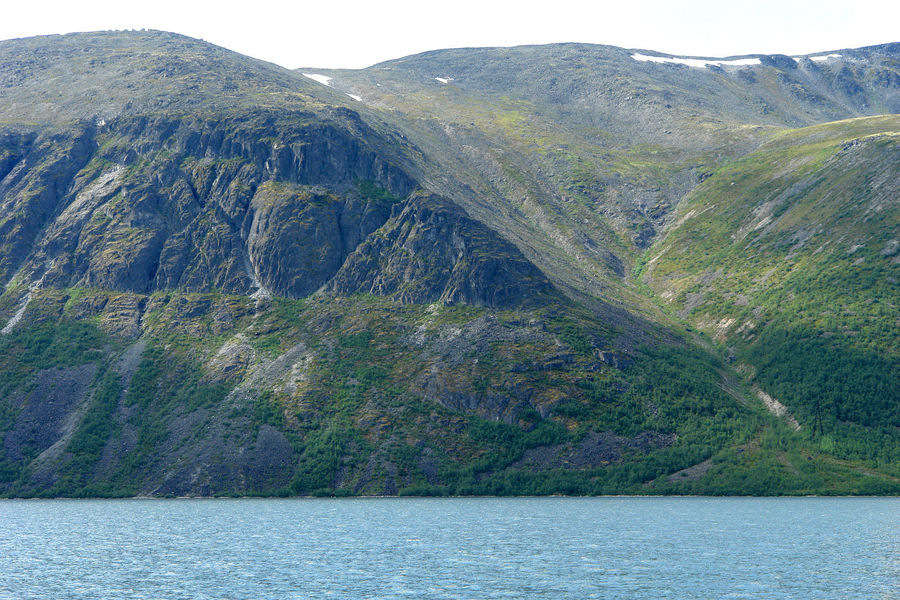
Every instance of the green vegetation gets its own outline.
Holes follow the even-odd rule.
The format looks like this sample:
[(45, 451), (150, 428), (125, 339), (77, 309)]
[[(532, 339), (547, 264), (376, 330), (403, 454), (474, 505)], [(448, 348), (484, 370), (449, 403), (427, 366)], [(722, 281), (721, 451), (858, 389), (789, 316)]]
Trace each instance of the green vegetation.
[(45, 369), (64, 368), (99, 360), (102, 356), (102, 349), (107, 342), (106, 337), (93, 323), (82, 321), (67, 321), (59, 324), (44, 323), (34, 327), (17, 328), (0, 339), (0, 397), (8, 397), (19, 387), (30, 384), (36, 370)]
[(101, 377), (91, 399), (91, 403), (66, 448), (67, 460), (61, 465), (59, 478), (49, 492), (49, 496), (79, 496), (88, 497), (100, 495), (109, 495), (113, 490), (107, 487), (93, 487), (89, 482), (101, 459), (103, 450), (111, 435), (115, 435), (117, 428), (114, 415), (122, 392), (120, 379), (116, 373), (110, 370)]
[[(640, 349), (623, 370), (596, 367), (592, 339), (580, 319), (556, 319), (551, 324), (575, 360), (564, 370), (517, 367), (546, 354), (558, 338), (520, 334), (522, 341), (497, 345), (490, 330), (484, 339), (459, 337), (458, 346), (443, 346), (447, 333), (491, 323), (512, 333), (523, 318), (518, 312), (496, 313), (466, 306), (434, 308), (399, 304), (382, 298), (362, 296), (337, 302), (277, 300), (242, 333), (248, 345), (281, 331), (276, 354), (259, 354), (266, 362), (295, 347), (307, 350), (242, 395), (231, 396), (236, 384), (217, 380), (227, 363), (214, 362), (230, 336), (197, 338), (187, 334), (208, 316), (179, 317), (175, 307), (191, 312), (198, 297), (185, 302), (177, 296), (153, 313), (150, 323), (164, 315), (170, 325), (152, 334), (134, 371), (124, 379), (110, 365), (119, 354), (104, 341), (110, 339), (87, 321), (62, 320), (0, 341), (42, 348), (34, 354), (18, 353), (23, 360), (78, 364), (65, 348), (106, 347), (94, 355), (100, 365), (75, 428), (58, 460), (52, 487), (34, 487), (35, 470), (25, 462), (6, 459), (2, 465), (7, 495), (130, 496), (174, 466), (167, 456), (197, 459), (192, 448), (252, 446), (263, 426), (282, 431), (294, 457), (276, 479), (263, 479), (242, 493), (293, 494), (401, 493), (405, 494), (798, 493), (855, 491), (863, 474), (830, 458), (821, 439), (794, 433), (758, 409), (745, 407), (745, 390), (728, 389), (724, 382), (725, 365), (710, 366), (708, 354), (685, 345), (656, 344)], [(429, 368), (424, 360), (443, 360), (444, 384), (479, 398), (508, 397), (511, 389), (530, 389), (531, 401), (520, 404), (512, 421), (463, 413), (427, 399), (427, 389), (408, 384)], [(671, 479), (671, 473), (712, 460), (708, 473), (697, 479)], [(16, 405), (5, 401), (3, 432), (16, 431)], [(802, 472), (769, 473), (784, 453)], [(879, 494), (894, 490), (890, 479), (875, 477), (866, 489)], [(131, 449), (122, 456), (108, 455), (109, 448), (126, 442)], [(210, 483), (212, 493), (234, 494), (235, 489)], [(75, 303), (89, 302), (96, 292), (81, 291)], [(424, 345), (407, 337), (414, 329), (424, 333)], [(455, 367), (451, 364), (456, 351), (466, 357)], [(581, 466), (563, 467), (553, 456)], [(332, 324), (325, 330), (316, 328), (323, 318)], [(288, 375), (298, 383), (284, 387)], [(228, 298), (207, 298), (228, 305)], [(535, 406), (550, 411), (544, 418)], [(223, 461), (214, 454), (203, 460)]]
[(0, 296), (0, 370), (0, 496), (496, 494), (900, 494), (900, 357), (898, 345), (900, 119), (889, 115), (854, 118), (896, 103), (894, 87), (898, 65), (892, 47), (855, 50), (852, 59), (701, 69), (636, 62), (620, 49), (582, 45), (438, 51), (360, 70), (329, 71), (330, 86), (189, 38), (158, 32), (109, 32), (3, 42), (0, 53), (0, 275), (8, 283)]
[[(650, 283), (673, 303), (692, 324), (714, 336), (723, 352), (759, 386), (784, 403), (802, 425), (802, 433), (812, 447), (821, 447), (840, 459), (859, 461), (897, 477), (900, 413), (900, 357), (896, 344), (900, 331), (894, 317), (900, 267), (890, 254), (900, 216), (896, 204), (879, 204), (897, 192), (895, 175), (900, 159), (895, 131), (900, 127), (896, 116), (834, 123), (778, 136), (763, 149), (720, 170), (696, 190), (683, 209), (686, 216), (713, 205), (713, 212), (688, 218), (650, 253), (657, 256), (645, 270)], [(872, 181), (881, 181), (878, 193), (872, 193)]]
[(372, 200), (389, 203), (397, 203), (403, 199), (380, 186), (378, 183), (370, 180), (358, 180), (357, 185), (359, 194), (363, 199)]

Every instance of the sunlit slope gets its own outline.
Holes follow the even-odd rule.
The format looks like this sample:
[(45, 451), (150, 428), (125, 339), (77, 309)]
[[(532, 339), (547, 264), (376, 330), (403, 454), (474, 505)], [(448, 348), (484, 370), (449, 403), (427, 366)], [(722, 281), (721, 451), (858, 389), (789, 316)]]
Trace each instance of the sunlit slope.
[(561, 285), (578, 291), (639, 303), (624, 276), (642, 251), (668, 222), (681, 198), (718, 166), (756, 148), (776, 131), (851, 117), (900, 111), (897, 44), (797, 57), (757, 55), (696, 66), (634, 59), (639, 55), (666, 59), (661, 53), (585, 44), (439, 50), (390, 61), (361, 70), (299, 70), (330, 76), (330, 88), (361, 98), (357, 105), (383, 111), (433, 160), (423, 166), (423, 182), (452, 196), (472, 214), (491, 222)]
[[(145, 32), (74, 35), (4, 43), (0, 144), (0, 331), (0, 495), (51, 496), (209, 494), (590, 493), (672, 489), (667, 476), (741, 444), (772, 420), (722, 388), (718, 362), (668, 326), (588, 292), (603, 282), (580, 270), (578, 255), (548, 244), (549, 237), (521, 237), (488, 213), (468, 212), (462, 204), (464, 181), (444, 189), (425, 178), (437, 162), (430, 146), (419, 146), (380, 108), (347, 109), (355, 100), (301, 76), (179, 35)], [(456, 183), (468, 172), (448, 169), (444, 177)], [(581, 306), (568, 295), (575, 289), (588, 301)], [(612, 261), (617, 278), (628, 270)], [(98, 100), (88, 89), (106, 90)]]
[(303, 105), (322, 108), (317, 99), (330, 94), (311, 81), (302, 81), (287, 70), (184, 35), (157, 31), (118, 31), (34, 37), (0, 42), (0, 122), (8, 124), (45, 124), (78, 121), (108, 121), (125, 114), (183, 110), (216, 112), (235, 107), (259, 109)]
[(808, 494), (896, 493), (900, 484), (887, 468), (839, 460), (770, 414), (707, 352), (662, 337), (624, 354), (612, 342), (628, 332), (615, 324), (599, 325), (586, 313), (539, 310), (500, 311), (463, 305), (413, 304), (372, 296), (258, 300), (244, 296), (173, 293), (145, 295), (92, 290), (44, 290), (36, 292), (21, 323), (0, 338), (0, 434), (0, 496), (54, 496), (368, 494), (597, 494), (601, 493)]
[(786, 406), (809, 436), (846, 458), (866, 458), (896, 470), (900, 411), (900, 312), (900, 118), (896, 115), (836, 122), (792, 131), (777, 137), (756, 152), (720, 168), (682, 203), (677, 219), (663, 239), (648, 252), (643, 276), (673, 312), (708, 335), (753, 383)]
[[(769, 270), (737, 255), (717, 268), (708, 256), (767, 234), (753, 251), (769, 261), (804, 218), (775, 203), (757, 216), (735, 195), (733, 210), (747, 213), (718, 220), (704, 191), (749, 189), (799, 202), (818, 187), (833, 212), (803, 209), (850, 233), (804, 232), (791, 255), (815, 262), (846, 245), (840, 276), (897, 257), (890, 237), (863, 243), (861, 212), (844, 224), (845, 201), (894, 205), (896, 163), (890, 118), (793, 131), (791, 127), (884, 111), (897, 99), (896, 46), (854, 50), (821, 61), (759, 56), (754, 64), (698, 67), (635, 60), (630, 50), (579, 45), (435, 52), (358, 71), (329, 72), (332, 85), (192, 39), (162, 32), (106, 32), (0, 42), (0, 355), (0, 496), (146, 495), (659, 493), (810, 494), (896, 493), (900, 488), (889, 409), (875, 404), (871, 415), (836, 413), (788, 398), (780, 386), (795, 382), (758, 356), (767, 322), (774, 335), (818, 312), (798, 285), (791, 300), (739, 299), (713, 288), (727, 266), (741, 267), (762, 282)], [(891, 298), (863, 280), (856, 288), (835, 291), (859, 323), (840, 321), (817, 337), (860, 366), (846, 377), (896, 365)], [(744, 340), (729, 323), (722, 344), (712, 344), (692, 329), (726, 315), (701, 313), (729, 300), (753, 313), (759, 338)], [(681, 303), (668, 314), (648, 285), (634, 277), (651, 243), (669, 230), (672, 259), (651, 264), (649, 282)], [(846, 385), (858, 394), (883, 384), (867, 375)], [(838, 176), (872, 183), (854, 194), (826, 194), (830, 188), (856, 189)], [(688, 225), (704, 243), (674, 245)], [(823, 354), (831, 373), (847, 366)], [(873, 291), (879, 302), (856, 308)]]

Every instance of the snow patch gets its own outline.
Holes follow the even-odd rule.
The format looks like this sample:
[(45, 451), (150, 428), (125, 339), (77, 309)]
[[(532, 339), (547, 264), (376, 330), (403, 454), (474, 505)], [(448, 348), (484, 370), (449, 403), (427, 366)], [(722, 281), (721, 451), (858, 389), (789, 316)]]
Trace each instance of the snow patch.
[(361, 102), (362, 102), (362, 98), (359, 96), (353, 94), (347, 93), (345, 94), (356, 101)]
[(681, 64), (696, 68), (705, 68), (709, 66), (746, 66), (761, 65), (760, 58), (747, 58), (731, 60), (709, 59), (696, 59), (672, 57), (652, 56), (637, 53), (631, 55), (631, 58), (640, 62), (668, 63), (673, 64)]
[(833, 58), (841, 58), (842, 54), (829, 54), (827, 55), (813, 56), (809, 57), (811, 61), (819, 62), (826, 61)]
[(319, 74), (306, 73), (302, 73), (302, 75), (317, 82), (327, 86), (331, 86), (332, 77), (327, 76)]

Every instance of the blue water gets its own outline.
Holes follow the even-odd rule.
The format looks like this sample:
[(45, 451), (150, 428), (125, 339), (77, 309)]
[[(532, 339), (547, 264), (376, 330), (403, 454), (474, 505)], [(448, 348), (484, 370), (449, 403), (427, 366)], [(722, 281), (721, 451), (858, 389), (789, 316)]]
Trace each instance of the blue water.
[(171, 598), (211, 599), (306, 598), (597, 598), (658, 599), (785, 598), (900, 599), (900, 499), (804, 498), (780, 499), (633, 498), (472, 499), (392, 499), (0, 501), (0, 598), (94, 599)]

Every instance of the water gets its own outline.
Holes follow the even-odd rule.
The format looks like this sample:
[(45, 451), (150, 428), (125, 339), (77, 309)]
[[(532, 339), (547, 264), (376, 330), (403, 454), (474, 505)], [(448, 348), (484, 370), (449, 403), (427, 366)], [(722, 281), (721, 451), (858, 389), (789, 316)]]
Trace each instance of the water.
[(591, 598), (656, 599), (789, 598), (900, 599), (900, 499), (805, 498), (783, 499), (635, 498), (472, 499), (379, 499), (0, 501), (0, 598), (94, 599), (173, 598), (209, 599), (306, 598)]

